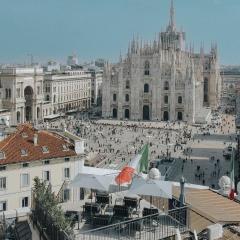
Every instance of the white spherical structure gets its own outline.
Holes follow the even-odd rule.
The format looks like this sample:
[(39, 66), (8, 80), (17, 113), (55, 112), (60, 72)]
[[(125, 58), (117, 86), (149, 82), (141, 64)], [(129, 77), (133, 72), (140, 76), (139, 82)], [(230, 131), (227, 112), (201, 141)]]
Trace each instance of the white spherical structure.
[(148, 178), (151, 179), (157, 180), (160, 179), (161, 175), (160, 171), (156, 168), (152, 168), (149, 172), (148, 174)]
[(224, 195), (228, 195), (231, 189), (231, 179), (227, 176), (222, 176), (219, 180), (219, 185), (221, 189), (220, 188), (221, 193), (226, 194)]

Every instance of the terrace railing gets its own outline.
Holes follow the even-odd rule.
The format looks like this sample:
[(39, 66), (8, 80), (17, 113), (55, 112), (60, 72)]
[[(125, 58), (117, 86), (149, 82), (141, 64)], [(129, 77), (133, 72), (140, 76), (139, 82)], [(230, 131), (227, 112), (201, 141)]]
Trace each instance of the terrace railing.
[(171, 210), (166, 213), (160, 213), (131, 220), (120, 222), (110, 225), (104, 227), (98, 228), (83, 232), (79, 232), (75, 237), (76, 240), (99, 240), (122, 239), (133, 239), (148, 240), (146, 239), (155, 240), (164, 239), (175, 235), (178, 228), (181, 234), (189, 230), (188, 223), (188, 207), (184, 207), (180, 208)]

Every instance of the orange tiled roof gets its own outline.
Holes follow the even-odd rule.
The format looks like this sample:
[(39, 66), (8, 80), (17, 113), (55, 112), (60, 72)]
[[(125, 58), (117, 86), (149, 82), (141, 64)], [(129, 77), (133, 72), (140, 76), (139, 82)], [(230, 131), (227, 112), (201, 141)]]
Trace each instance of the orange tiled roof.
[[(22, 162), (27, 162), (39, 160), (55, 158), (62, 157), (73, 156), (77, 155), (74, 150), (74, 146), (61, 136), (56, 133), (52, 133), (44, 130), (38, 130), (34, 128), (29, 124), (23, 124), (17, 127), (17, 131), (2, 141), (0, 143), (0, 152), (3, 152), (5, 156), (4, 159), (0, 159), (0, 165)], [(38, 141), (36, 147), (34, 144), (34, 134), (38, 134)], [(45, 145), (48, 149), (48, 152), (43, 153), (42, 149)], [(27, 151), (26, 157), (21, 155), (21, 150)], [(63, 146), (65, 143), (69, 148), (68, 150), (64, 149)]]

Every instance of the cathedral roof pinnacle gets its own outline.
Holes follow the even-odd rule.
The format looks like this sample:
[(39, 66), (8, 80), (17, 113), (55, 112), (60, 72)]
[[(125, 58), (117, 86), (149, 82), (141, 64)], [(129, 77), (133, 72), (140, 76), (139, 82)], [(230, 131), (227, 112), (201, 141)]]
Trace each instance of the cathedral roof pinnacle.
[(171, 0), (170, 15), (169, 25), (167, 29), (169, 31), (174, 32), (176, 30), (175, 19), (175, 10), (173, 0)]

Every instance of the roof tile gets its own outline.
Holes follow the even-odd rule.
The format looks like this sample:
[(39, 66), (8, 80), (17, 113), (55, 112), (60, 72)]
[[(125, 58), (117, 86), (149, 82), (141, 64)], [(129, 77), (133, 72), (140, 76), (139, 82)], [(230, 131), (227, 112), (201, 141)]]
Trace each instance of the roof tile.
[[(71, 156), (77, 155), (74, 150), (74, 146), (63, 137), (56, 133), (54, 133), (44, 130), (39, 130), (35, 129), (32, 125), (28, 124), (23, 124), (17, 127), (17, 131), (9, 136), (7, 138), (0, 142), (0, 151), (4, 152), (5, 158), (0, 160), (0, 165), (22, 162), (29, 162), (39, 160)], [(38, 136), (38, 141), (35, 147), (33, 139), (35, 134), (39, 135)], [(25, 149), (29, 155), (26, 156), (21, 156), (21, 149)], [(64, 151), (63, 144), (69, 145), (69, 151)], [(43, 146), (47, 146), (49, 152), (43, 152), (42, 149)], [(24, 138), (23, 134), (24, 132)]]

